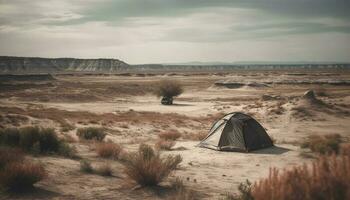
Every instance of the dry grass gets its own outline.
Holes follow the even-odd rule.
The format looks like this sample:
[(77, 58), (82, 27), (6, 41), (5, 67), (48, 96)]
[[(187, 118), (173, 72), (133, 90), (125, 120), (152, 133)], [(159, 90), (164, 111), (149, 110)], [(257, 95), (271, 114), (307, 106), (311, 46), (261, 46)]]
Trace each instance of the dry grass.
[(269, 200), (273, 199), (278, 200), (293, 200), (297, 199), (310, 200), (328, 199), (333, 200), (337, 200), (350, 199), (350, 158), (345, 156), (337, 157), (333, 155), (332, 157), (323, 157), (312, 163), (312, 167), (308, 167), (305, 165), (300, 167), (296, 167), (292, 170), (284, 171), (281, 173), (276, 169), (271, 169), (268, 178), (261, 180), (254, 185), (252, 193), (256, 200)]
[(182, 134), (175, 130), (171, 130), (171, 131), (158, 134), (159, 138), (165, 140), (176, 140), (182, 136)]
[(329, 154), (336, 153), (336, 154), (339, 152), (340, 144), (342, 141), (342, 139), (340, 135), (338, 134), (331, 134), (327, 135), (321, 136), (316, 135), (312, 135), (308, 137), (307, 141), (301, 144), (301, 147), (304, 148), (310, 148), (311, 151), (314, 152), (321, 154)]
[(27, 190), (32, 188), (34, 184), (38, 182), (47, 176), (47, 174), (45, 170), (41, 165), (32, 163), (28, 161), (24, 161), (26, 162), (13, 162), (6, 165), (3, 170), (0, 171), (0, 185), (4, 188), (8, 190), (15, 191), (20, 191)]
[(100, 157), (114, 159), (118, 159), (120, 154), (122, 150), (121, 146), (118, 146), (120, 145), (113, 143), (110, 142), (106, 143), (97, 143), (96, 146), (96, 151), (97, 153)]
[(125, 163), (125, 172), (128, 177), (133, 181), (137, 183), (142, 186), (152, 186), (157, 185), (170, 175), (170, 173), (174, 171), (182, 160), (181, 155), (173, 156), (161, 157), (159, 152), (153, 150), (150, 146), (144, 144), (140, 144), (138, 152), (129, 155), (128, 159)]
[(17, 162), (22, 160), (24, 159), (24, 155), (22, 151), (18, 149), (14, 148), (4, 147), (0, 147), (0, 170), (1, 170), (8, 164), (13, 162)]
[(350, 143), (345, 143), (347, 144), (343, 144), (340, 149), (340, 154), (342, 155), (349, 156), (350, 158)]
[(168, 150), (168, 151), (172, 149), (172, 148), (176, 143), (176, 142), (172, 140), (168, 140), (160, 139), (155, 143), (155, 148), (158, 150)]
[(92, 140), (101, 141), (105, 138), (106, 134), (104, 131), (104, 129), (99, 127), (89, 127), (85, 128), (79, 128), (76, 133), (79, 138), (85, 140)]

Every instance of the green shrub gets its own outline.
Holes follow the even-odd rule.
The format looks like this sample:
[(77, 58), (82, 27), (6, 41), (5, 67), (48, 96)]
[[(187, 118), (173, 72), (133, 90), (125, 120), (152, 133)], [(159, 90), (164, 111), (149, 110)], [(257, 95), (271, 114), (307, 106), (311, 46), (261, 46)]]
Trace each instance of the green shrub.
[(130, 179), (140, 185), (145, 186), (152, 186), (157, 185), (163, 180), (168, 177), (170, 173), (176, 169), (176, 168), (182, 160), (182, 158), (180, 155), (174, 156), (161, 157), (159, 152), (154, 151), (149, 145), (141, 144), (139, 148), (138, 152), (129, 155), (128, 159), (125, 163), (125, 172)]
[(104, 128), (92, 127), (88, 127), (86, 128), (79, 128), (76, 133), (79, 138), (81, 139), (90, 140), (94, 140), (101, 141), (105, 138), (106, 134), (103, 129)]
[(64, 142), (61, 142), (59, 146), (58, 151), (57, 153), (62, 156), (69, 158), (74, 158), (72, 159), (79, 158), (79, 156), (77, 154), (77, 152), (75, 148)]
[(4, 146), (18, 147), (27, 152), (35, 154), (50, 153), (57, 153), (64, 156), (70, 157), (74, 156), (75, 152), (73, 148), (72, 148), (61, 139), (57, 135), (54, 129), (49, 128), (45, 128), (35, 127), (30, 126), (22, 128), (18, 129), (16, 128), (10, 129), (0, 129), (0, 143)]
[(20, 143), (19, 142), (20, 137), (19, 132), (17, 128), (7, 128), (5, 129), (0, 129), (0, 145), (16, 146)]

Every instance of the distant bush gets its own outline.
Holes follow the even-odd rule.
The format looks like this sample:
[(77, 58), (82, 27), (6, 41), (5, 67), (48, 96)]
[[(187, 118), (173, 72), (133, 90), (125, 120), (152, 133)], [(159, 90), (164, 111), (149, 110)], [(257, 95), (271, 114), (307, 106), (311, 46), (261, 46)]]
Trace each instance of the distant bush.
[(336, 155), (339, 151), (340, 144), (342, 141), (342, 139), (340, 135), (336, 134), (328, 134), (330, 135), (321, 136), (315, 135), (309, 136), (309, 137), (306, 142), (302, 143), (301, 146), (303, 148), (311, 148), (309, 149), (313, 152), (316, 152), (322, 154), (327, 154), (336, 153)]
[(106, 134), (103, 129), (104, 128), (92, 127), (88, 127), (86, 128), (79, 128), (77, 131), (77, 136), (81, 139), (90, 140), (94, 140), (101, 141), (105, 138)]
[(26, 162), (13, 162), (6, 165), (3, 170), (0, 171), (0, 183), (1, 187), (7, 189), (7, 190), (20, 191), (26, 190), (32, 188), (34, 184), (45, 178), (47, 174), (45, 170), (41, 165), (32, 163), (28, 161), (24, 161)]
[(157, 185), (169, 175), (173, 171), (174, 171), (179, 164), (182, 160), (181, 155), (173, 156), (161, 157), (159, 152), (153, 150), (149, 145), (141, 144), (139, 147), (138, 153), (130, 154), (128, 159), (125, 163), (125, 172), (130, 179), (143, 186), (152, 186)]
[(170, 132), (166, 132), (158, 134), (159, 138), (166, 140), (175, 140), (181, 137), (181, 133), (180, 133), (176, 131), (168, 131)]
[(178, 96), (183, 93), (183, 88), (179, 82), (171, 80), (164, 80), (160, 82), (159, 83), (156, 89), (155, 90), (156, 95), (159, 97), (173, 97)]
[(98, 143), (96, 146), (96, 151), (98, 155), (104, 158), (118, 159), (119, 157), (120, 152), (121, 154), (122, 148), (117, 144), (113, 143), (109, 142), (110, 143)]
[(168, 140), (160, 139), (155, 143), (155, 148), (159, 150), (171, 150), (171, 149), (176, 143), (176, 142), (172, 140)]
[(313, 162), (311, 167), (307, 167), (306, 165), (285, 171), (281, 173), (276, 169), (271, 169), (268, 178), (258, 181), (254, 186), (252, 192), (253, 195), (256, 200), (269, 200), (273, 199), (278, 200), (289, 200), (300, 199), (311, 200), (328, 199), (337, 200), (350, 199), (350, 159), (344, 156), (338, 157), (334, 156), (328, 157), (324, 156), (318, 160)]

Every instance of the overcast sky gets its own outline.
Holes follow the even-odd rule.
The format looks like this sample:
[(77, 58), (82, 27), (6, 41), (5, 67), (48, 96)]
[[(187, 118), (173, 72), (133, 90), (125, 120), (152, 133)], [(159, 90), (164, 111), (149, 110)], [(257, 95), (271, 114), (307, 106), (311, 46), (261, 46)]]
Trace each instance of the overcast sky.
[(158, 63), (200, 61), (204, 62), (211, 61), (231, 62), (240, 61), (327, 61), (350, 62), (350, 0), (344, 0), (0, 0), (0, 55), (54, 57), (105, 58), (118, 58), (132, 64), (139, 63)]

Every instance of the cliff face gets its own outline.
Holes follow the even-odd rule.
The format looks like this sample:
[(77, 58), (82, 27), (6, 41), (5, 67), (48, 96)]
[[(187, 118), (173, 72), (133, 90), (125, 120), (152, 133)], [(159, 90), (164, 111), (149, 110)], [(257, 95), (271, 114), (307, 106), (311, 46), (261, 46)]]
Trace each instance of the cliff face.
[(123, 70), (127, 69), (129, 65), (124, 62), (117, 59), (86, 59), (64, 58), (39, 58), (17, 57), (8, 57), (2, 56), (0, 59), (0, 73), (32, 73), (39, 72), (44, 73), (72, 71), (98, 72), (111, 72)]

